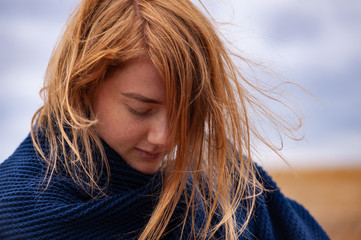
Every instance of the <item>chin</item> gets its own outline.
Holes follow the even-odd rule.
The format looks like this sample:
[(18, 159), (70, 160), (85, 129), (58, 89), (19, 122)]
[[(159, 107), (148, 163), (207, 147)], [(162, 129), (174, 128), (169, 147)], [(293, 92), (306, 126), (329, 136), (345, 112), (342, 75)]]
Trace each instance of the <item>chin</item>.
[(138, 164), (135, 164), (133, 167), (131, 164), (131, 168), (132, 167), (138, 171), (144, 174), (150, 175), (155, 173), (159, 170), (160, 164), (160, 160), (152, 160), (150, 163), (149, 160), (145, 160), (145, 161), (138, 162)]

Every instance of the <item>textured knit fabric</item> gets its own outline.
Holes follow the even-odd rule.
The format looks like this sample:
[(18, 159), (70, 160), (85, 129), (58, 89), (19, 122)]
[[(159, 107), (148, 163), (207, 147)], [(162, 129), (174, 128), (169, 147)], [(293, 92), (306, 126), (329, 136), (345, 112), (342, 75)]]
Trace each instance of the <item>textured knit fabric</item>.
[[(150, 175), (143, 174), (129, 167), (120, 156), (107, 146), (105, 148), (111, 169), (110, 185), (107, 190), (107, 196), (93, 200), (65, 176), (55, 176), (46, 191), (41, 183), (44, 177), (45, 166), (36, 153), (29, 135), (18, 148), (13, 155), (0, 165), (0, 239), (127, 239), (136, 239), (139, 234), (146, 224), (156, 204), (160, 189), (161, 179), (158, 174)], [(270, 178), (263, 170), (259, 169), (262, 180), (270, 191), (263, 194), (257, 199), (257, 206), (253, 217), (245, 232), (239, 239), (265, 239), (269, 240), (278, 239), (328, 239), (327, 235), (305, 209), (295, 202), (284, 197)], [(179, 224), (183, 219), (183, 214), (185, 210), (184, 203), (180, 201), (167, 228), (168, 233), (164, 239), (180, 239), (181, 231)], [(189, 234), (192, 226), (188, 220), (181, 239), (194, 239)], [(200, 207), (196, 214), (196, 225), (201, 225), (204, 220), (204, 213)], [(244, 219), (243, 209), (240, 205), (238, 217), (240, 224)], [(214, 238), (222, 239), (224, 235), (221, 228)], [(42, 147), (46, 149), (46, 142)]]

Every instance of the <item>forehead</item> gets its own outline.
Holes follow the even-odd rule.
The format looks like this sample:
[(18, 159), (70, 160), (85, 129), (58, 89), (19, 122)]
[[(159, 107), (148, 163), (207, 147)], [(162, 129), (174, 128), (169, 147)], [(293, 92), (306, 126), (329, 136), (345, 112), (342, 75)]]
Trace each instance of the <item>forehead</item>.
[(151, 61), (145, 58), (138, 58), (127, 63), (121, 66), (113, 68), (108, 74), (105, 79), (105, 84), (111, 85), (110, 87), (114, 90), (119, 91), (123, 93), (135, 93), (144, 95), (150, 97), (155, 97), (160, 100), (165, 100), (165, 85), (160, 76), (157, 70)]

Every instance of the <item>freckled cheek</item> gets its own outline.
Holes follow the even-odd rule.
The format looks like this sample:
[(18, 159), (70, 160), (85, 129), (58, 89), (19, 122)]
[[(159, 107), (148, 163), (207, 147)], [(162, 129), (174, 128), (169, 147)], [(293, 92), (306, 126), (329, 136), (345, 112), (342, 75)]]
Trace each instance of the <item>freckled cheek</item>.
[(146, 132), (147, 134), (146, 128), (144, 124), (140, 124), (136, 122), (133, 120), (134, 121), (125, 122), (122, 124), (120, 126), (118, 130), (119, 131), (118, 133), (123, 139), (131, 141), (141, 141), (142, 139), (146, 137)]
[(135, 119), (126, 112), (125, 112), (119, 110), (117, 114), (111, 114), (107, 115), (103, 122), (104, 126), (107, 130), (107, 134), (112, 136), (111, 138), (115, 141), (119, 142), (120, 141), (125, 143), (123, 144), (132, 144), (142, 140), (146, 134), (146, 124)]

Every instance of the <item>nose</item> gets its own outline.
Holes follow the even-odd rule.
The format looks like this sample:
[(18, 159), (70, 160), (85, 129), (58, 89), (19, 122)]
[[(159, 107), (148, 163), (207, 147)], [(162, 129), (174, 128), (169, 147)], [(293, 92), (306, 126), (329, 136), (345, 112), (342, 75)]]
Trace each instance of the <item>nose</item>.
[(154, 119), (151, 124), (148, 134), (147, 138), (149, 143), (163, 147), (167, 145), (168, 133), (168, 118), (166, 113), (162, 114), (160, 114), (156, 117)]

